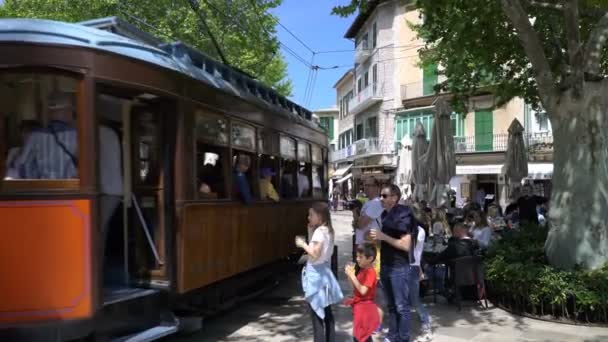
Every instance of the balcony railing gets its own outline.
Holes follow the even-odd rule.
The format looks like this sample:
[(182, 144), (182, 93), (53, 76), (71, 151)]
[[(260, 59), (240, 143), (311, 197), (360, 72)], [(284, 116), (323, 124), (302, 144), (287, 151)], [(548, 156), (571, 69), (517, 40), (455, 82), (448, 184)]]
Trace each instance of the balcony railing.
[[(454, 141), (455, 153), (495, 152), (503, 152), (507, 150), (508, 142), (508, 134), (504, 133), (502, 134), (492, 134), (472, 136), (454, 137)], [(552, 149), (553, 137), (551, 132), (544, 132), (542, 133), (530, 133), (524, 134), (524, 142), (529, 151), (550, 150)]]
[(349, 158), (353, 158), (356, 154), (356, 144), (352, 144), (346, 147), (335, 151), (331, 151), (329, 155), (329, 161), (332, 162), (336, 162), (349, 159)]
[(363, 41), (356, 47), (355, 52), (355, 63), (361, 64), (367, 60), (371, 55), (372, 51), (369, 47), (369, 45), (367, 41)]
[(382, 101), (382, 92), (379, 86), (379, 83), (372, 83), (362, 90), (355, 95), (349, 102), (349, 113), (356, 115), (369, 107), (373, 104)]
[[(400, 89), (401, 93), (401, 100), (413, 99), (425, 96), (434, 95), (435, 93), (434, 86), (436, 85), (433, 83), (429, 83), (425, 86), (424, 82), (420, 81), (418, 82), (409, 83), (405, 84), (402, 84)], [(441, 81), (442, 77), (440, 77), (438, 82)], [(443, 91), (439, 93), (444, 93)]]
[(365, 138), (367, 139), (362, 139), (355, 142), (356, 148), (356, 155), (361, 156), (373, 154), (390, 154), (394, 152), (394, 143), (377, 138)]
[(335, 151), (330, 152), (329, 157), (329, 161), (332, 163), (364, 156), (378, 154), (393, 154), (395, 151), (395, 147), (393, 142), (382, 140), (384, 139), (372, 138), (368, 138), (359, 140), (345, 148)]
[(401, 99), (403, 100), (421, 97), (423, 96), (423, 82), (413, 82), (415, 83), (402, 84), (401, 87)]

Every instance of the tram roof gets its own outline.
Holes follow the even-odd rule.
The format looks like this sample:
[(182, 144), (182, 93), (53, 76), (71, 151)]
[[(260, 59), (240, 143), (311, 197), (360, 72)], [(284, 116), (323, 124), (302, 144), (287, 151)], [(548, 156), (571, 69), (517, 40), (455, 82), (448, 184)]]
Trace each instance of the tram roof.
[(257, 103), (287, 117), (296, 122), (320, 130), (319, 126), (312, 119), (312, 112), (298, 105), (242, 72), (224, 64), (195, 49), (180, 42), (166, 43), (117, 17), (111, 17), (92, 20), (76, 24), (40, 19), (0, 19), (0, 42), (13, 42), (56, 45), (80, 47), (103, 51), (139, 60), (181, 73), (227, 93), (240, 97), (249, 102)]

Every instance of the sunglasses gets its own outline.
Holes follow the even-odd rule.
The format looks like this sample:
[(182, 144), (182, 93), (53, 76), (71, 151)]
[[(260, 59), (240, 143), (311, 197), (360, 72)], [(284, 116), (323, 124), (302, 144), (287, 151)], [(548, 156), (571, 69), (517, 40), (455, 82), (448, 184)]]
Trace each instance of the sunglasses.
[(384, 199), (388, 198), (389, 197), (394, 195), (390, 194), (385, 194), (387, 193), (379, 195)]

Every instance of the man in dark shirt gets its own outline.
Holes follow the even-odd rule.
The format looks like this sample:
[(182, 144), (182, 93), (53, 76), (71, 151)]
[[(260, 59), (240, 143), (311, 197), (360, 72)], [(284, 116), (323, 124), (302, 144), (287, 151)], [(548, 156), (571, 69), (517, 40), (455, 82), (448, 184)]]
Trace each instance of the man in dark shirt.
[(519, 214), (520, 226), (525, 226), (528, 222), (537, 225), (539, 224), (538, 218), (537, 205), (539, 205), (547, 202), (546, 198), (538, 196), (532, 195), (532, 190), (529, 185), (525, 185), (522, 189), (522, 194), (523, 196), (518, 199), (517, 202)]
[(381, 192), (381, 200), (385, 211), (382, 215), (382, 230), (374, 229), (369, 230), (372, 239), (381, 241), (381, 267), (380, 276), (386, 299), (389, 316), (388, 320), (389, 330), (387, 339), (393, 342), (409, 342), (410, 316), (409, 281), (409, 275), (410, 261), (413, 257), (414, 244), (416, 240), (417, 225), (414, 215), (413, 210), (409, 207), (398, 204), (401, 194), (400, 189), (395, 185), (390, 185), (383, 188)]
[(253, 198), (247, 177), (247, 173), (250, 167), (250, 160), (249, 156), (240, 154), (237, 158), (237, 162), (235, 170), (235, 180), (236, 191), (241, 199), (245, 204), (250, 204), (253, 200)]

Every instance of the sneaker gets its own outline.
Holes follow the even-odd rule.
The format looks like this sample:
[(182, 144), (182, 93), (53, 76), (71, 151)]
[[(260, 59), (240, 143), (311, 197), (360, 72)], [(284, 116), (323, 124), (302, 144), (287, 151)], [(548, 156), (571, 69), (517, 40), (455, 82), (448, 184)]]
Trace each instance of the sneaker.
[(426, 330), (421, 333), (421, 335), (414, 341), (417, 342), (429, 342), (433, 340), (433, 336), (431, 331), (430, 330)]

